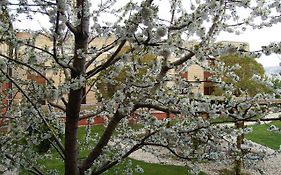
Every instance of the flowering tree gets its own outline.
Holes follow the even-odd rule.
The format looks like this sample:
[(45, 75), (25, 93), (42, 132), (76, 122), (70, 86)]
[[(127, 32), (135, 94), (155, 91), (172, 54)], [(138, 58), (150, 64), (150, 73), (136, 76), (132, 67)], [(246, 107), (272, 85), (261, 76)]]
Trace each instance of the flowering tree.
[[(220, 61), (221, 61), (227, 66), (234, 67), (232, 66), (238, 65), (241, 67), (235, 70), (234, 69), (235, 74), (239, 77), (238, 82), (236, 79), (236, 82), (232, 82), (232, 84), (234, 84), (236, 88), (236, 96), (240, 96), (240, 89), (241, 89), (248, 94), (247, 95), (253, 96), (260, 92), (269, 92), (270, 88), (269, 90), (264, 83), (260, 83), (252, 79), (253, 75), (257, 75), (261, 77), (265, 77), (265, 72), (263, 66), (257, 62), (254, 58), (244, 57), (238, 57), (235, 55), (226, 55), (228, 56), (224, 56), (220, 57)], [(220, 90), (216, 88), (215, 93), (216, 94), (221, 94)], [(226, 80), (228, 79), (224, 80), (226, 82), (232, 81), (233, 80)], [(227, 75), (227, 72), (222, 73)]]
[[(9, 24), (0, 22), (1, 44), (9, 43), (16, 53), (10, 54), (0, 53), (0, 70), (1, 82), (9, 81), (14, 85), (10, 91), (14, 93), (13, 98), (20, 97), (20, 102), (10, 104), (11, 108), (6, 115), (10, 118), (9, 122), (10, 128), (5, 134), (1, 133), (0, 146), (1, 144), (0, 161), (6, 167), (20, 167), (34, 174), (59, 173), (54, 170), (45, 171), (40, 161), (44, 156), (33, 147), (47, 140), (60, 157), (65, 166), (64, 173), (68, 175), (100, 174), (120, 163), (133, 152), (142, 149), (153, 152), (157, 148), (166, 149), (181, 160), (216, 160), (224, 162), (249, 158), (254, 158), (246, 141), (235, 143), (230, 140), (248, 131), (218, 124), (213, 119), (226, 116), (232, 118), (232, 122), (237, 123), (256, 119), (258, 115), (262, 121), (266, 109), (259, 104), (261, 98), (265, 105), (271, 98), (265, 94), (259, 94), (251, 98), (234, 98), (232, 85), (225, 83), (215, 76), (210, 80), (225, 91), (225, 96), (218, 98), (207, 97), (193, 92), (197, 85), (181, 77), (191, 64), (199, 64), (214, 75), (226, 68), (222, 65), (213, 68), (206, 65), (209, 58), (215, 58), (228, 52), (229, 48), (215, 43), (216, 36), (222, 31), (238, 34), (242, 31), (251, 28), (257, 29), (271, 26), (281, 21), (281, 4), (278, 0), (266, 1), (209, 0), (203, 1), (199, 0), (189, 1), (172, 0), (165, 2), (168, 7), (161, 8), (162, 1), (145, 0), (141, 1), (119, 1), (109, 0), (97, 2), (86, 0), (5, 0), (0, 2), (2, 13), (8, 9), (10, 21), (17, 21), (25, 18), (32, 19), (38, 14), (48, 18), (51, 26), (38, 31), (26, 30), (30, 37), (17, 39), (18, 29), (12, 30)], [(81, 119), (94, 119), (98, 115), (105, 119), (105, 129), (100, 137), (87, 131), (84, 142), (80, 143), (77, 138), (78, 124)], [(114, 93), (91, 106), (90, 110), (82, 111), (81, 104), (89, 92), (99, 93), (97, 86), (100, 82), (118, 86)], [(255, 52), (248, 52), (239, 48), (231, 48), (238, 55), (259, 57), (261, 54), (280, 53), (280, 43), (273, 43)], [(155, 120), (151, 110), (158, 110), (167, 114), (167, 120)], [(128, 124), (131, 116), (138, 116), (139, 127), (137, 129)], [(157, 59), (147, 62), (139, 60), (148, 54), (156, 55)], [(35, 76), (45, 80), (41, 84), (33, 78), (26, 78), (26, 74)], [(189, 47), (185, 45), (196, 38), (199, 43)], [(11, 75), (6, 72), (7, 66), (12, 67), (15, 73)], [(118, 79), (120, 72), (126, 70), (126, 78)], [(45, 37), (48, 43), (38, 43), (39, 37)], [(94, 45), (101, 37), (104, 42), (100, 45)], [(250, 15), (239, 16), (240, 11), (245, 11)], [(88, 153), (86, 157), (80, 156), (84, 149)], [(66, 116), (65, 122), (59, 122), (59, 118)], [(55, 78), (57, 74), (62, 80), (57, 82)], [(228, 141), (230, 145), (224, 144), (223, 140)], [(169, 123), (171, 117), (176, 121)], [(63, 133), (64, 143), (60, 140)], [(235, 78), (234, 73), (228, 76)], [(46, 101), (46, 105), (42, 105), (42, 101)], [(201, 117), (206, 113), (209, 117)], [(132, 173), (129, 168), (126, 173)], [(241, 166), (241, 162), (236, 163)]]

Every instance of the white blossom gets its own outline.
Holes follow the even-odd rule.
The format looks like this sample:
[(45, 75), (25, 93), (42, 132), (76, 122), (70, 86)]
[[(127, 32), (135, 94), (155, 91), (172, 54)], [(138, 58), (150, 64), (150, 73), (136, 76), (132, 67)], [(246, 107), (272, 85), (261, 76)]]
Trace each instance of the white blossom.
[[(117, 174), (147, 173), (138, 165), (134, 166), (131, 160), (126, 160), (123, 156), (138, 148), (155, 155), (162, 163), (166, 163), (165, 159), (173, 154), (192, 159), (191, 171), (197, 174), (200, 170), (195, 161), (213, 160), (221, 164), (233, 164), (233, 160), (242, 159), (246, 166), (265, 156), (265, 152), (260, 150), (242, 155), (245, 151), (252, 151), (253, 144), (246, 140), (238, 148), (237, 137), (254, 131), (251, 127), (239, 128), (232, 127), (235, 122), (258, 117), (258, 125), (266, 112), (275, 109), (265, 104), (259, 105), (260, 101), (270, 104), (273, 98), (270, 94), (261, 93), (252, 97), (245, 93), (236, 98), (235, 83), (240, 81), (239, 77), (233, 73), (241, 67), (237, 65), (229, 67), (217, 58), (231, 53), (240, 56), (258, 57), (275, 53), (281, 54), (281, 41), (276, 41), (264, 46), (259, 50), (248, 51), (245, 45), (216, 43), (216, 36), (225, 31), (231, 33), (240, 34), (251, 29), (257, 30), (270, 27), (281, 22), (281, 18), (277, 15), (281, 10), (280, 1), (251, 0), (237, 1), (198, 0), (184, 1), (171, 0), (161, 9), (162, 1), (118, 1), (114, 0), (96, 1), (92, 5), (86, 1), (78, 6), (81, 1), (62, 0), (49, 2), (38, 0), (31, 1), (19, 0), (20, 5), (16, 5), (11, 0), (7, 0), (0, 3), (15, 12), (10, 14), (10, 19), (13, 23), (27, 18), (32, 19), (37, 15), (46, 17), (49, 27), (42, 23), (41, 30), (12, 30), (4, 21), (0, 21), (1, 45), (9, 44), (15, 52), (9, 60), (5, 58), (6, 52), (0, 58), (0, 70), (6, 71), (8, 63), (14, 71), (10, 79), (0, 74), (1, 82), (12, 82), (13, 87), (0, 93), (0, 101), (4, 102), (8, 94), (13, 94), (13, 101), (6, 115), (13, 117), (8, 134), (0, 135), (0, 164), (8, 168), (17, 167), (38, 167), (41, 171), (45, 170), (41, 162), (45, 159), (65, 161), (56, 157), (64, 152), (64, 147), (71, 146), (76, 148), (77, 157), (89, 157), (91, 167), (82, 174), (92, 174), (116, 161), (124, 164), (120, 170), (116, 169)], [(69, 122), (75, 127), (84, 122), (83, 118), (91, 117), (86, 121), (91, 125), (101, 120), (107, 133), (92, 132), (97, 126), (86, 125), (84, 135), (71, 145), (60, 145), (61, 138), (70, 139), (66, 135), (76, 130), (69, 130)], [(223, 90), (223, 96), (206, 96), (201, 93), (202, 88), (213, 81), (213, 85)], [(208, 79), (192, 74), (197, 72), (189, 72), (192, 64), (202, 68), (202, 72), (208, 72), (213, 75)], [(41, 154), (35, 148), (47, 140), (51, 141), (51, 149)], [(263, 76), (254, 75), (252, 79), (271, 87), (272, 83), (265, 80)], [(268, 130), (280, 133), (279, 128), (271, 124)], [(227, 118), (232, 124), (221, 124), (221, 119)], [(55, 170), (47, 170), (47, 174), (62, 174)], [(83, 154), (98, 150), (94, 157)], [(80, 101), (85, 96), (88, 104), (82, 105)], [(83, 165), (85, 159), (76, 160)], [(214, 60), (214, 66), (209, 63), (209, 59)], [(248, 14), (239, 13), (244, 9)], [(145, 143), (157, 146), (144, 146)], [(26, 25), (27, 28), (33, 29), (33, 26)], [(234, 79), (230, 83), (226, 78)], [(12, 162), (6, 155), (12, 156)], [(21, 39), (16, 38), (23, 34)], [(2, 13), (6, 8), (1, 8)], [(166, 147), (169, 151), (163, 151)], [(52, 154), (57, 150), (58, 154)]]
[(140, 173), (144, 173), (144, 171), (138, 164), (135, 169), (135, 172)]
[(0, 68), (2, 71), (6, 71), (7, 67), (7, 65), (4, 59), (2, 58), (0, 58)]
[(153, 10), (149, 7), (143, 7), (141, 13), (143, 20), (147, 21), (151, 19), (153, 14)]
[(159, 55), (164, 57), (165, 58), (169, 58), (171, 54), (171, 52), (168, 48), (164, 48), (166, 49), (160, 50)]
[(167, 30), (166, 26), (160, 26), (159, 28), (158, 26), (156, 33), (160, 38), (166, 35), (167, 31)]

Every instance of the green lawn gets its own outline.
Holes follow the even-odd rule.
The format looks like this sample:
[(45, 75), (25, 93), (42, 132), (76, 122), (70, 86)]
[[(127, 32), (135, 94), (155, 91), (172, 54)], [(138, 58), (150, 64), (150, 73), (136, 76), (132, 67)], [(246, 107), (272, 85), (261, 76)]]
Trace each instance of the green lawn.
[(268, 147), (273, 149), (277, 150), (281, 144), (281, 134), (275, 133), (267, 130), (268, 126), (272, 124), (280, 128), (281, 128), (281, 122), (277, 121), (279, 122), (272, 122), (271, 124), (267, 125), (266, 124), (260, 125), (250, 126), (253, 127), (253, 132), (250, 132), (252, 133), (246, 135), (246, 138), (252, 141)]
[[(145, 162), (132, 159), (131, 158), (133, 167), (137, 167), (135, 166), (138, 165), (143, 168), (144, 171), (145, 172), (141, 174), (153, 175), (186, 175), (187, 173), (187, 169), (186, 167), (170, 165), (164, 165), (149, 163), (145, 163)], [(106, 173), (103, 174), (107, 175), (114, 175), (114, 169)], [(141, 173), (134, 173), (136, 174), (140, 174)], [(203, 173), (199, 173), (202, 175), (203, 175)], [(121, 174), (120, 172), (117, 174)]]
[[(152, 163), (148, 163), (128, 158), (125, 162), (129, 160), (132, 162), (132, 166), (131, 166), (133, 170), (137, 167), (137, 165), (141, 167), (144, 171), (142, 174), (151, 175), (188, 175), (187, 171), (189, 170), (185, 167), (181, 166), (167, 165), (156, 164)], [(64, 175), (63, 166), (63, 162), (59, 158), (55, 159), (46, 159), (46, 158), (42, 160), (39, 163), (45, 166), (45, 171), (48, 170), (56, 169), (63, 173)], [(116, 166), (103, 174), (108, 175), (112, 175), (123, 174), (122, 172), (126, 163), (120, 163), (122, 164)], [(98, 126), (91, 127), (91, 133), (96, 133), (100, 135), (104, 130), (104, 127), (100, 125), (96, 125)], [(79, 141), (83, 141), (85, 136), (85, 127), (80, 127), (78, 131), (78, 135)], [(85, 157), (87, 155), (88, 151), (81, 151), (81, 155)], [(31, 174), (25, 171), (23, 171), (19, 174), (22, 175), (28, 175)], [(51, 152), (55, 157), (59, 157), (57, 153), (54, 150)], [(133, 174), (141, 174), (136, 172)], [(205, 173), (199, 173), (202, 175)]]
[[(145, 162), (132, 159), (126, 159), (132, 161), (132, 166), (131, 166), (133, 170), (137, 167), (137, 165), (141, 167), (144, 171), (142, 174), (155, 175), (188, 175), (187, 172), (187, 168), (182, 166), (167, 165), (163, 165), (151, 163), (147, 163)], [(50, 160), (46, 160), (42, 161), (42, 165), (43, 163), (46, 167), (46, 169), (57, 169), (61, 171), (59, 172), (63, 172), (63, 165), (62, 161), (54, 159), (48, 159)], [(107, 175), (115, 175), (122, 174), (123, 168), (124, 170), (125, 163), (123, 164), (117, 165), (117, 166), (102, 174)], [(21, 175), (26, 175), (29, 173), (23, 172), (25, 173), (21, 173)], [(133, 174), (141, 174), (136, 172)], [(199, 173), (202, 175), (205, 173)]]
[[(272, 124), (280, 128), (281, 128), (281, 122), (273, 122), (268, 125), (262, 124), (264, 125), (258, 125), (252, 126), (254, 131), (246, 135), (246, 138), (255, 142), (271, 148), (277, 150), (281, 144), (281, 134), (271, 132), (266, 129)], [(187, 175), (187, 168), (182, 166), (164, 165), (149, 163), (132, 159), (126, 159), (132, 161), (132, 169), (134, 170), (136, 167), (138, 165), (143, 168), (144, 172), (143, 174), (156, 175)], [(63, 173), (63, 162), (58, 159), (44, 159), (39, 162), (47, 168), (44, 170), (59, 169)], [(116, 166), (107, 172), (103, 174), (108, 175), (122, 174), (125, 164), (121, 164)], [(96, 133), (100, 135), (104, 130), (104, 126), (95, 126), (91, 128), (91, 133)], [(79, 141), (83, 141), (85, 134), (85, 127), (81, 127), (78, 131), (78, 135)], [(89, 151), (82, 151), (82, 156), (86, 156)], [(31, 174), (26, 172), (22, 172), (21, 175), (26, 175)], [(57, 155), (53, 150), (52, 152), (53, 155)], [(133, 174), (141, 174), (136, 172)], [(205, 173), (200, 173), (203, 174)]]

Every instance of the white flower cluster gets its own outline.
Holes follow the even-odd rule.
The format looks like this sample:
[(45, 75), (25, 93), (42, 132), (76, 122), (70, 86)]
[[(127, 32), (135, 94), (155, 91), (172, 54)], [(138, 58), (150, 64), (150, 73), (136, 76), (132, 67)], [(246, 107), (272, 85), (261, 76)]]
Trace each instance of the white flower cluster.
[(135, 168), (135, 172), (138, 173), (144, 173), (143, 167), (142, 169), (138, 164)]
[(236, 82), (238, 82), (240, 79), (238, 75), (237, 75), (233, 72), (229, 72), (225, 75), (230, 78)]
[(148, 26), (152, 19), (154, 12), (152, 8), (150, 7), (145, 6), (142, 8), (141, 15), (142, 19), (144, 24)]
[[(241, 145), (242, 150), (236, 147), (236, 137), (251, 132), (251, 127), (236, 129), (226, 125), (216, 124), (213, 119), (225, 119), (238, 120), (264, 115), (264, 107), (260, 107), (256, 102), (260, 99), (264, 98), (271, 102), (264, 94), (257, 95), (253, 98), (247, 96), (247, 100), (234, 97), (235, 86), (222, 80), (227, 76), (239, 82), (239, 77), (233, 73), (239, 66), (228, 67), (221, 63), (217, 63), (217, 67), (208, 69), (207, 58), (213, 59), (226, 54), (249, 55), (253, 57), (259, 57), (263, 54), (280, 53), (281, 43), (272, 43), (256, 52), (247, 52), (247, 45), (234, 46), (230, 44), (215, 43), (215, 36), (222, 30), (238, 34), (247, 30), (251, 27), (255, 28), (268, 27), (274, 23), (280, 22), (280, 17), (273, 17), (273, 11), (280, 13), (281, 9), (280, 1), (275, 0), (268, 2), (261, 0), (255, 2), (250, 0), (240, 1), (225, 1), (209, 0), (205, 1), (197, 0), (191, 0), (188, 6), (184, 6), (182, 1), (171, 0), (169, 11), (174, 12), (172, 21), (168, 21), (159, 16), (157, 2), (143, 1), (142, 3), (130, 1), (120, 8), (115, 6), (116, 0), (101, 1), (100, 5), (94, 6), (94, 11), (90, 13), (90, 4), (85, 4), (79, 8), (69, 4), (71, 0), (62, 0), (56, 5), (40, 7), (48, 14), (52, 28), (43, 34), (56, 41), (50, 48), (43, 49), (37, 48), (20, 49), (18, 59), (29, 56), (29, 60), (23, 62), (41, 71), (53, 74), (47, 85), (38, 85), (34, 82), (19, 78), (13, 77), (38, 109), (31, 106), (30, 101), (22, 96), (19, 106), (14, 106), (9, 113), (13, 116), (17, 116), (11, 124), (11, 134), (0, 136), (0, 165), (7, 155), (13, 155), (16, 163), (27, 165), (26, 157), (32, 157), (34, 162), (41, 159), (40, 155), (33, 154), (32, 145), (38, 146), (44, 139), (52, 139), (53, 135), (50, 131), (37, 133), (34, 129), (42, 129), (42, 115), (56, 132), (60, 133), (64, 124), (59, 125), (56, 119), (65, 117), (65, 113), (56, 113), (53, 107), (48, 106), (41, 109), (40, 100), (59, 100), (71, 90), (76, 90), (93, 83), (92, 92), (97, 93), (112, 88), (98, 87), (98, 84), (108, 84), (114, 87), (109, 98), (102, 97), (97, 105), (101, 105), (99, 114), (105, 121), (105, 127), (109, 126), (117, 113), (122, 117), (112, 135), (107, 145), (101, 148), (101, 154), (94, 160), (92, 170), (97, 170), (115, 160), (119, 163), (123, 161), (122, 156), (137, 144), (143, 144), (142, 140), (147, 136), (145, 142), (167, 146), (176, 154), (196, 160), (212, 159), (222, 162), (224, 158), (241, 158), (241, 152), (250, 149), (251, 145), (247, 143)], [(79, 49), (76, 53), (81, 58), (94, 61), (89, 65), (89, 69), (98, 70), (103, 69), (98, 75), (88, 79), (84, 76), (80, 76), (73, 80), (69, 74), (73, 65), (74, 42), (78, 35), (69, 33), (65, 24), (69, 20), (78, 31), (77, 25), (86, 24), (81, 26), (93, 41), (89, 45), (90, 49)], [(215, 81), (217, 87), (221, 88), (225, 95), (223, 97), (205, 96), (200, 93), (195, 92), (195, 88), (200, 88), (202, 84), (199, 77), (197, 83), (192, 83), (181, 75), (193, 64), (199, 65), (210, 71), (214, 76), (208, 80)], [(81, 151), (92, 149), (101, 138), (98, 134), (91, 132), (91, 127), (87, 125), (84, 140), (78, 144)], [(119, 43), (112, 40), (127, 40), (120, 53), (110, 62), (110, 66), (105, 64), (106, 60), (103, 55), (108, 53), (113, 54)], [(118, 172), (124, 174), (143, 173), (143, 169), (139, 166), (134, 167), (129, 160), (122, 171)], [(92, 17), (92, 27), (87, 27), (87, 22), (77, 18), (82, 14), (87, 17)], [(143, 149), (153, 152), (159, 157), (163, 153), (157, 148), (144, 147)], [(244, 8), (252, 12), (250, 16), (242, 16), (238, 13)], [(4, 39), (13, 42), (18, 42), (9, 34), (4, 34)], [(146, 54), (151, 54), (158, 57), (152, 61), (146, 61)], [(147, 104), (148, 108), (141, 108), (134, 112), (136, 104)], [(185, 44), (193, 38), (198, 38), (199, 42), (194, 42), (190, 47)], [(157, 120), (154, 115), (163, 115), (171, 117), (163, 120)], [(0, 68), (4, 70), (7, 66), (5, 60), (0, 59)], [(15, 70), (29, 70), (24, 65), (14, 66)], [(22, 7), (18, 10), (31, 9), (26, 6), (27, 0), (22, 0)], [(64, 71), (57, 63), (71, 66)], [(263, 77), (253, 76), (254, 80), (263, 81)], [(130, 127), (132, 121), (137, 123), (138, 128)], [(105, 39), (105, 43), (94, 45), (101, 39)], [(59, 84), (52, 82), (57, 76), (60, 80)], [(279, 131), (276, 127), (272, 126), (268, 130)], [(105, 14), (110, 14), (110, 19), (102, 18)], [(90, 111), (78, 113), (82, 115), (90, 114)], [(44, 1), (33, 1), (39, 6)], [(47, 63), (49, 68), (37, 65)], [(0, 33), (8, 28), (1, 26)], [(156, 113), (158, 109), (169, 112)], [(242, 22), (238, 25), (230, 25), (234, 22)], [(125, 49), (130, 44), (129, 54)], [(28, 44), (36, 44), (35, 39)], [(162, 73), (172, 67), (167, 74)], [(197, 167), (193, 167), (194, 172), (198, 172)], [(58, 18), (57, 11), (61, 12)]]
[(165, 58), (166, 59), (170, 57), (171, 53), (170, 49), (169, 48), (165, 48), (159, 51), (159, 55)]
[(270, 125), (267, 130), (272, 132), (276, 132), (280, 131), (280, 129), (274, 125)]
[(54, 88), (50, 89), (44, 92), (45, 99), (51, 100), (55, 100), (59, 99), (61, 95), (59, 90), (57, 89), (52, 89)]
[(156, 31), (156, 33), (159, 38), (164, 37), (167, 33), (167, 27), (162, 25), (163, 26), (159, 26)]
[(269, 55), (273, 53), (275, 53), (280, 54), (281, 52), (281, 42), (277, 43), (271, 43), (267, 46), (262, 46), (262, 51), (265, 55)]
[(7, 65), (4, 59), (2, 58), (0, 58), (0, 68), (2, 71), (6, 71), (7, 67)]
[(75, 90), (80, 89), (80, 88), (85, 86), (86, 80), (87, 79), (83, 76), (79, 76), (78, 78), (71, 80), (70, 86), (69, 84), (70, 89)]
[(247, 127), (243, 129), (243, 133), (245, 134), (249, 134), (249, 133), (253, 132), (253, 128), (251, 127)]

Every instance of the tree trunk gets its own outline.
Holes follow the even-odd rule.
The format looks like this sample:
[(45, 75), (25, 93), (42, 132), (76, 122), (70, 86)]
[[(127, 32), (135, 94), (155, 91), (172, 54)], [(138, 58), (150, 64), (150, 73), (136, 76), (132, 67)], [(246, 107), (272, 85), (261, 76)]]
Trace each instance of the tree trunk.
[[(79, 117), (81, 106), (83, 91), (85, 87), (80, 88), (75, 90), (70, 90), (66, 114), (65, 137), (65, 175), (79, 175), (78, 164), (79, 153), (77, 143), (77, 133)], [(75, 48), (73, 61), (73, 65), (74, 69), (71, 70), (71, 79), (74, 79), (82, 75), (85, 75), (85, 64), (86, 60), (83, 56), (79, 54), (80, 50), (84, 53), (87, 49), (88, 45), (89, 21), (89, 17), (84, 15), (88, 8), (87, 4), (87, 0), (76, 0), (76, 6), (81, 7), (82, 11), (78, 12), (77, 17), (81, 20), (80, 25), (77, 26), (74, 33), (75, 37)]]
[[(236, 145), (239, 150), (241, 150), (241, 151), (241, 154), (240, 154), (238, 159), (235, 160), (235, 165), (234, 169), (235, 171), (235, 175), (240, 175), (242, 174), (243, 160), (243, 149), (242, 151), (241, 148), (242, 143), (243, 145), (244, 134), (242, 134), (238, 136), (237, 137)], [(244, 127), (244, 122), (242, 121), (237, 122), (235, 124), (237, 129), (243, 129)]]
[(83, 90), (79, 89), (74, 91), (72, 89), (69, 95), (69, 102), (67, 107), (65, 131), (65, 175), (70, 175), (70, 174), (74, 175), (78, 175), (78, 156), (77, 139), (77, 135), (78, 123), (80, 108), (81, 104), (80, 103), (82, 91)]

